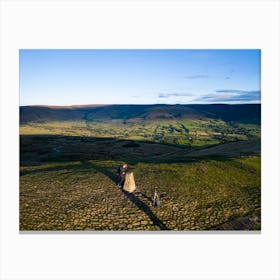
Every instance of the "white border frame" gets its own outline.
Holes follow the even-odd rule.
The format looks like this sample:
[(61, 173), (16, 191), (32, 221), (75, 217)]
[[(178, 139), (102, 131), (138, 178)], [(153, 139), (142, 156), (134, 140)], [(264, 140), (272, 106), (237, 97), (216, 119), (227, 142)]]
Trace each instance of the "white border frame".
[[(83, 0), (64, 1), (42, 0), (1, 0), (1, 7), (1, 178), (1, 274), (0, 279), (208, 279), (280, 279), (279, 264), (279, 167), (279, 48), (279, 2), (275, 0), (226, 0), (221, 1), (207, 0), (126, 1), (114, 0), (95, 1)], [(69, 48), (73, 49), (132, 48), (181, 48), (192, 49), (253, 48), (262, 49), (262, 234), (178, 234), (174, 235), (156, 234), (135, 235), (131, 234), (104, 235), (98, 234), (19, 234), (18, 221), (18, 157), (19, 153), (18, 132), (18, 88), (18, 50), (29, 48)]]

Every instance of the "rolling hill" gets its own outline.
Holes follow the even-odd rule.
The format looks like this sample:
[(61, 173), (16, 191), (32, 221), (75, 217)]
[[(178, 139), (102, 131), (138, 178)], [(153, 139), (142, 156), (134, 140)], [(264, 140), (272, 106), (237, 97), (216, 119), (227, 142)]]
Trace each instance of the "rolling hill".
[(246, 104), (234, 105), (222, 104), (200, 105), (170, 105), (156, 104), (154, 105), (100, 105), (68, 106), (20, 106), (20, 123), (24, 124), (30, 122), (37, 123), (55, 121), (80, 121), (78, 120), (92, 121), (113, 120), (118, 119), (135, 121), (152, 120), (165, 120), (198, 119), (204, 118), (219, 119), (227, 122), (234, 121), (246, 123), (260, 124), (261, 116), (261, 104)]

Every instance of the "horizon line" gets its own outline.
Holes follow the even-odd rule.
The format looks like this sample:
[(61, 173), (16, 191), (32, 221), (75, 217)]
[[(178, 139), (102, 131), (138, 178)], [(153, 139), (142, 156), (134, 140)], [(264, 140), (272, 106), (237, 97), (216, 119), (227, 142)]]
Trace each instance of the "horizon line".
[(173, 104), (161, 103), (126, 103), (118, 103), (98, 104), (91, 103), (93, 104), (81, 104), (61, 105), (41, 104), (20, 105), (19, 107), (83, 107), (98, 106), (102, 107), (103, 106), (112, 106), (116, 105), (131, 106), (145, 106), (160, 105), (173, 106), (177, 106), (184, 105), (182, 106), (189, 105), (261, 105), (261, 102), (238, 103), (226, 103), (219, 102), (215, 103), (177, 103)]

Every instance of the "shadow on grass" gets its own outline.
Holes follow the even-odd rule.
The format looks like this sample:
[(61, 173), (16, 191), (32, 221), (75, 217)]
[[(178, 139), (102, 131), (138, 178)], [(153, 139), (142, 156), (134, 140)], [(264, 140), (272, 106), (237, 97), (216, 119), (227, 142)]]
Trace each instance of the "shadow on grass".
[[(30, 170), (22, 171), (21, 176), (34, 173), (42, 172), (57, 171), (61, 171), (63, 170), (67, 172), (90, 172), (90, 170), (94, 170), (103, 174), (107, 177), (116, 185), (117, 180), (118, 176), (117, 173), (113, 173), (110, 168), (97, 165), (89, 161), (83, 160), (85, 161), (81, 161), (81, 164), (73, 165), (64, 165), (42, 169)], [(152, 202), (152, 199), (145, 194), (141, 192), (134, 193), (130, 193), (122, 189), (121, 188), (122, 193), (136, 206), (147, 215), (154, 225), (158, 226), (162, 230), (168, 230), (167, 226), (155, 215), (148, 205), (144, 203), (141, 199), (135, 195), (138, 194)], [(115, 170), (117, 171), (117, 165)], [(116, 186), (116, 192), (118, 190)]]
[[(162, 143), (144, 142), (129, 140), (124, 140), (113, 138), (87, 137), (52, 135), (21, 135), (20, 140), (20, 156), (21, 166), (34, 166), (46, 163), (57, 163), (94, 160), (110, 160), (126, 162), (131, 166), (140, 162), (147, 163), (181, 163), (198, 162), (202, 160), (213, 160), (226, 161), (231, 160), (231, 157), (225, 155), (221, 156), (216, 155), (193, 157), (188, 156), (189, 151), (207, 150), (210, 146), (205, 146), (181, 149), (177, 146), (173, 146), (172, 150), (164, 149), (167, 152), (163, 152), (163, 145)], [(140, 145), (140, 148), (126, 147), (127, 143)], [(59, 146), (59, 151), (56, 150)], [(24, 172), (21, 174), (28, 174)]]
[[(139, 198), (133, 193), (130, 193), (122, 189), (121, 188), (122, 193), (133, 203), (150, 218), (154, 225), (158, 226), (161, 230), (168, 230), (167, 226), (155, 215), (147, 204), (146, 204)], [(83, 163), (87, 166), (90, 165), (96, 170), (102, 173), (106, 176), (108, 177), (116, 184), (117, 179), (118, 177), (116, 175), (106, 168), (98, 166), (90, 162), (87, 162)], [(146, 195), (141, 192), (137, 192), (140, 194), (144, 197), (150, 201), (152, 201), (153, 200)]]
[(162, 230), (168, 230), (167, 226), (153, 213), (149, 206), (148, 206), (142, 201), (132, 193), (130, 193), (122, 189), (122, 191), (127, 198), (132, 202), (149, 217), (152, 222)]
[(149, 197), (145, 194), (141, 192), (137, 192), (137, 194), (141, 195), (143, 197), (149, 201), (149, 202), (153, 203), (153, 201), (151, 197)]

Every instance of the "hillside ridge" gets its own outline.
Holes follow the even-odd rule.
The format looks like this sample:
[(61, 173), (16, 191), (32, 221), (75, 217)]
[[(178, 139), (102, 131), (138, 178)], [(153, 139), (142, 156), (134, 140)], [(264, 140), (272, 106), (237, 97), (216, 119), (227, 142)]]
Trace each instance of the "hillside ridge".
[(140, 121), (147, 120), (170, 120), (211, 118), (216, 119), (221, 119), (225, 121), (239, 121), (260, 124), (261, 112), (261, 104), (202, 104), (180, 105), (155, 104), (151, 105), (141, 105), (117, 104), (113, 105), (99, 104), (91, 104), (87, 105), (55, 106), (40, 105), (28, 106), (20, 106), (20, 123), (37, 122), (62, 121), (75, 121), (84, 120), (88, 121), (95, 120), (112, 120), (116, 119), (131, 120), (136, 120)]

